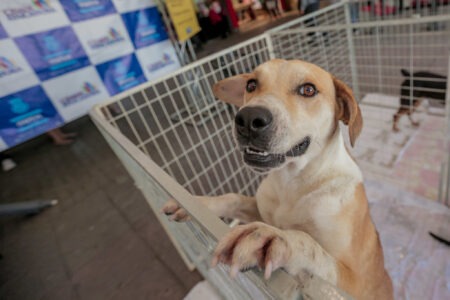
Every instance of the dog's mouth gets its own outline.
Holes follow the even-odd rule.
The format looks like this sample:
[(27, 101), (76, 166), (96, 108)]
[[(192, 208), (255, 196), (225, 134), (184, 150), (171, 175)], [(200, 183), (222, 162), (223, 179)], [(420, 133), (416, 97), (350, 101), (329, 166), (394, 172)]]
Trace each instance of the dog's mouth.
[(308, 135), (299, 143), (285, 153), (272, 153), (251, 147), (245, 147), (243, 151), (244, 162), (258, 171), (266, 171), (269, 169), (277, 167), (281, 165), (286, 161), (286, 157), (295, 157), (303, 155), (309, 147), (311, 139)]

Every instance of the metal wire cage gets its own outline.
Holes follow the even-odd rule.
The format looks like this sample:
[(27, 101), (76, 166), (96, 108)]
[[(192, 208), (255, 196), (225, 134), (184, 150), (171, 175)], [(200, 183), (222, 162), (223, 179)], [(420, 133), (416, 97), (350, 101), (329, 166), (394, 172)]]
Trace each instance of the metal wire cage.
[(314, 63), (322, 67), (351, 86), (361, 108), (365, 125), (361, 136), (353, 153), (357, 159), (366, 178), (389, 181), (400, 187), (432, 200), (438, 200), (450, 206), (448, 179), (448, 125), (449, 121), (448, 102), (448, 85), (450, 38), (450, 12), (447, 6), (440, 5), (434, 15), (428, 12), (427, 7), (418, 8), (417, 13), (412, 14), (410, 10), (406, 10), (400, 15), (381, 18), (376, 15), (370, 15), (359, 19), (352, 16), (352, 4), (364, 5), (365, 1), (351, 1), (341, 3), (289, 23), (268, 32), (273, 48), (274, 56), (291, 59), (300, 58)]
[[(343, 300), (342, 293), (319, 278), (305, 279), (301, 291), (298, 282), (283, 272), (279, 272), (268, 282), (262, 280), (260, 274), (254, 271), (239, 275), (237, 282), (230, 279), (225, 266), (209, 269), (210, 254), (219, 238), (230, 228), (194, 201), (192, 195), (218, 195), (230, 192), (236, 192), (249, 195), (254, 194), (261, 179), (245, 169), (232, 139), (231, 129), (236, 108), (215, 100), (211, 88), (212, 84), (226, 77), (250, 71), (259, 64), (271, 58), (267, 36), (264, 35), (192, 64), (158, 81), (141, 86), (115, 98), (110, 103), (96, 107), (91, 113), (91, 117), (134, 179), (187, 264), (192, 268), (196, 267), (218, 290), (226, 299), (271, 299), (275, 298), (296, 299), (302, 295), (311, 295), (315, 298), (334, 296)], [(170, 222), (158, 212), (169, 198), (176, 199), (192, 216), (192, 221), (182, 224)]]
[[(413, 76), (405, 79), (400, 70), (405, 69), (411, 74), (423, 70), (447, 76), (449, 69), (448, 52), (450, 48), (450, 20), (446, 9), (439, 9), (441, 13), (418, 18), (414, 13), (394, 19), (366, 18), (352, 19), (352, 2), (344, 1), (270, 31), (262, 35), (191, 64), (157, 81), (148, 83), (115, 97), (108, 103), (98, 106), (91, 111), (91, 117), (114, 151), (132, 176), (187, 264), (192, 268), (196, 267), (226, 299), (297, 299), (303, 297), (345, 299), (347, 295), (317, 277), (304, 277), (299, 282), (280, 270), (268, 281), (263, 280), (257, 270), (240, 274), (237, 281), (232, 281), (226, 273), (228, 267), (220, 266), (213, 269), (209, 267), (210, 254), (216, 243), (230, 228), (196, 202), (192, 195), (218, 195), (230, 192), (253, 195), (261, 179), (246, 169), (232, 139), (232, 124), (236, 108), (215, 100), (211, 88), (214, 83), (232, 75), (249, 72), (258, 65), (273, 58), (302, 59), (319, 65), (352, 86), (363, 112), (365, 128), (354, 152), (366, 177), (390, 181), (399, 186), (432, 199), (448, 201), (449, 143), (449, 106), (444, 104), (415, 107), (422, 123), (418, 128), (400, 121), (401, 133), (392, 133), (393, 117), (400, 106), (401, 90), (408, 88), (408, 108), (412, 106), (416, 96)], [(192, 215), (192, 221), (182, 224), (169, 222), (159, 212), (162, 206), (170, 197), (176, 200)], [(450, 102), (446, 87), (440, 90)], [(411, 85), (401, 86), (406, 79)]]

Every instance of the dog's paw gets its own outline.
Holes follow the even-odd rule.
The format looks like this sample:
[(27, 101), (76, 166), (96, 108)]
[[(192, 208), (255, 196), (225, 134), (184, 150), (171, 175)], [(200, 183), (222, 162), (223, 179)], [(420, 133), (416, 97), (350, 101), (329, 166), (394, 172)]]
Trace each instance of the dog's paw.
[(170, 220), (176, 221), (178, 222), (182, 222), (190, 220), (190, 217), (185, 209), (180, 207), (178, 203), (175, 200), (171, 199), (165, 203), (161, 210), (161, 212), (168, 216), (169, 216)]
[(219, 263), (223, 263), (231, 266), (230, 271), (230, 277), (236, 278), (238, 271), (243, 271), (253, 267), (258, 266), (260, 269), (265, 268), (264, 274), (266, 279), (270, 278), (272, 272), (279, 268), (284, 266), (291, 254), (282, 230), (276, 228), (260, 222), (255, 222), (245, 225), (240, 225), (231, 230), (222, 240), (220, 240), (213, 255), (212, 264), (213, 267)]

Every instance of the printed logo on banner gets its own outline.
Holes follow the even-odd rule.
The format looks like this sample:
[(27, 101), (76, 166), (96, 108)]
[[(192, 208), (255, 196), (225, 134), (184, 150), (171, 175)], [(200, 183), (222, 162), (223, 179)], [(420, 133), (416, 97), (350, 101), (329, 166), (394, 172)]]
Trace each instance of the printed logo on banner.
[(126, 12), (133, 11), (149, 7), (155, 6), (155, 5), (153, 0), (112, 0), (118, 12), (122, 13)]
[(55, 28), (69, 25), (70, 23), (59, 1), (53, 0), (18, 0), (10, 1), (4, 0), (0, 2), (0, 22), (9, 36), (16, 37), (26, 35), (37, 32), (44, 31)]
[(74, 94), (69, 95), (61, 99), (60, 102), (61, 103), (63, 107), (67, 107), (73, 105), (99, 93), (99, 91), (97, 87), (91, 83), (87, 81), (86, 80), (81, 87), (80, 91)]
[(106, 15), (112, 14), (116, 12), (113, 3), (109, 0), (60, 0), (68, 16), (71, 21), (76, 22), (93, 18)]
[(175, 51), (170, 41), (168, 40), (152, 46), (137, 50), (136, 54), (141, 65), (148, 80), (153, 80), (157, 79), (174, 71), (180, 67)]
[(39, 84), (39, 80), (21, 52), (13, 40), (9, 39), (0, 40), (0, 97), (28, 88), (35, 85)]
[(175, 62), (170, 56), (167, 52), (165, 53), (163, 53), (161, 60), (157, 61), (153, 63), (150, 63), (147, 67), (149, 71), (150, 72), (154, 72), (161, 69), (173, 64), (175, 64)]
[(108, 31), (108, 34), (105, 36), (97, 39), (93, 39), (89, 40), (88, 41), (89, 46), (93, 49), (97, 49), (102, 48), (106, 46), (120, 42), (125, 40), (125, 39), (116, 29), (111, 27)]
[(7, 149), (8, 147), (1, 137), (0, 138), (0, 152)]
[(22, 71), (22, 69), (13, 61), (5, 57), (1, 56), (0, 57), (0, 78), (9, 75)]
[(14, 39), (17, 44), (41, 80), (46, 80), (60, 75), (89, 65), (90, 63), (82, 47), (73, 31), (71, 27), (65, 27), (33, 35), (26, 36)]
[(74, 29), (78, 37), (89, 57), (92, 64), (98, 64), (132, 53), (134, 49), (122, 20), (119, 15), (113, 15), (74, 24)]
[(49, 97), (52, 101), (62, 118), (67, 122), (86, 114), (92, 106), (110, 97), (109, 96), (95, 68), (93, 66), (81, 69), (47, 81), (43, 83), (43, 87)]
[(10, 148), (13, 146), (54, 128), (61, 126), (64, 122), (40, 86), (36, 86), (31, 88), (0, 98), (0, 136)]
[(122, 17), (131, 38), (135, 47), (136, 48), (140, 48), (155, 44), (168, 39), (168, 36), (158, 10), (155, 6), (151, 8), (145, 9), (133, 12), (123, 14)]
[(135, 54), (131, 54), (99, 65), (98, 64), (97, 69), (110, 95), (114, 95), (138, 85), (146, 81), (146, 80), (138, 61), (134, 55)]
[(8, 37), (8, 36), (3, 27), (1, 23), (0, 24), (0, 39), (4, 39), (4, 38)]
[(53, 13), (56, 11), (49, 1), (45, 0), (32, 0), (26, 4), (22, 4), (16, 7), (3, 9), (2, 11), (8, 20), (15, 20), (19, 19), (28, 18), (35, 16), (44, 14)]

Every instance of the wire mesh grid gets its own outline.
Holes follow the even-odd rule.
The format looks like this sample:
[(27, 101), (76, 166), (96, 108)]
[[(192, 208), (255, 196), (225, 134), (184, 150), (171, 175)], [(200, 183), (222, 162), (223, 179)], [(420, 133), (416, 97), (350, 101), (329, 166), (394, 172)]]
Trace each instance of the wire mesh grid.
[[(446, 131), (444, 125), (446, 121), (445, 114), (446, 79), (448, 72), (448, 62), (450, 46), (450, 20), (438, 20), (431, 17), (430, 21), (406, 24), (380, 24), (384, 26), (362, 27), (353, 37), (358, 86), (361, 97), (361, 102), (365, 123), (365, 130), (362, 135), (363, 141), (355, 151), (357, 157), (365, 167), (367, 175), (380, 179), (392, 181), (396, 184), (427, 198), (435, 200), (439, 198), (440, 176), (442, 164), (448, 151), (445, 144)], [(430, 30), (431, 25), (437, 29)]]
[[(174, 198), (183, 203), (188, 194), (176, 195), (163, 184), (163, 179), (149, 174), (149, 169), (159, 167), (192, 195), (217, 195), (232, 192), (250, 195), (254, 194), (261, 178), (245, 168), (240, 154), (237, 150), (232, 135), (232, 126), (236, 108), (214, 99), (211, 86), (218, 81), (233, 75), (250, 72), (258, 65), (270, 59), (270, 44), (265, 35), (193, 64), (159, 81), (142, 86), (130, 92), (125, 96), (119, 96), (109, 104), (99, 107), (102, 117), (93, 111), (94, 120), (141, 190), (154, 211), (158, 212), (169, 198)], [(196, 217), (193, 212), (193, 220), (183, 224), (169, 223), (165, 217), (157, 216), (174, 243), (185, 257), (209, 280), (226, 299), (273, 299), (277, 298), (296, 299), (300, 293), (318, 298), (346, 299), (342, 292), (318, 278), (306, 278), (300, 291), (298, 281), (279, 271), (269, 283), (263, 281), (261, 275), (254, 271), (239, 275), (238, 280), (232, 280), (228, 275), (228, 269), (225, 265), (213, 269), (209, 268), (210, 256), (219, 234), (213, 230), (221, 227), (219, 219), (206, 221)], [(119, 142), (110, 137), (114, 133), (101, 124), (103, 120), (119, 131), (115, 133), (127, 140)], [(141, 159), (137, 156), (143, 154), (156, 164), (145, 169), (140, 163)], [(138, 153), (134, 154), (124, 150), (124, 144), (129, 142), (138, 149)], [(196, 209), (198, 214), (203, 209)]]
[[(210, 268), (211, 254), (216, 244), (216, 237), (210, 232), (211, 228), (206, 230), (203, 224), (194, 219), (183, 224), (179, 224), (175, 222), (169, 222), (166, 217), (156, 214), (156, 216), (169, 234), (169, 236), (181, 252), (183, 258), (186, 259), (196, 267), (217, 289), (224, 299), (233, 299), (237, 300), (244, 299), (277, 299), (276, 294), (261, 280), (260, 276), (253, 274), (239, 275), (236, 280), (231, 279), (228, 274), (229, 270), (226, 266), (219, 266), (213, 269)], [(137, 155), (131, 154), (123, 147), (125, 143), (118, 143), (108, 134), (102, 129), (100, 129), (115, 152), (134, 179), (136, 185), (142, 192), (152, 209), (157, 212), (168, 199), (174, 197), (174, 190), (166, 191), (167, 187), (160, 184), (161, 177), (155, 178), (149, 174), (148, 170), (141, 164), (142, 160), (136, 159)], [(226, 226), (223, 224), (217, 224), (218, 219), (214, 225), (214, 219), (212, 225), (210, 222), (210, 227), (215, 227)]]
[(328, 31), (324, 31), (317, 27), (312, 31), (297, 32), (283, 31), (271, 34), (273, 43), (274, 55), (281, 58), (288, 59), (301, 59), (318, 65), (351, 85), (352, 81), (352, 77), (349, 48), (347, 40), (347, 29)]
[[(419, 106), (416, 113), (422, 124), (417, 127), (405, 123), (406, 116), (399, 123), (400, 133), (392, 133), (393, 117), (400, 105), (401, 90), (407, 86), (409, 107), (413, 104), (414, 92), (429, 88), (416, 86), (415, 80), (424, 77), (414, 77), (415, 72), (422, 70), (446, 76), (448, 71), (449, 30), (450, 26), (448, 16), (442, 15), (414, 19), (374, 21), (369, 20), (352, 23), (349, 2), (343, 2), (280, 27), (266, 34), (194, 63), (158, 81), (144, 85), (114, 99), (110, 103), (99, 108), (101, 117), (93, 111), (94, 118), (108, 141), (127, 167), (154, 210), (158, 211), (172, 193), (164, 188), (156, 177), (149, 176), (149, 169), (140, 169), (139, 159), (123, 150), (121, 143), (110, 138), (111, 130), (105, 128), (104, 121), (118, 130), (118, 134), (124, 137), (190, 193), (196, 195), (217, 195), (232, 192), (253, 195), (261, 179), (246, 170), (232, 138), (232, 124), (236, 108), (215, 100), (211, 88), (214, 83), (232, 75), (249, 72), (259, 64), (272, 58), (301, 59), (318, 64), (352, 86), (360, 102), (365, 122), (364, 130), (354, 152), (366, 176), (394, 182), (398, 185), (429, 198), (437, 198), (441, 167), (446, 154), (444, 104)], [(218, 224), (192, 221), (188, 226), (169, 224), (164, 218), (160, 218), (173, 239), (201, 271), (228, 299), (248, 298), (250, 294), (273, 299), (274, 293), (252, 271), (240, 276), (237, 287), (225, 274), (225, 269), (212, 270), (206, 265), (216, 238), (209, 230)], [(402, 68), (413, 74), (407, 78), (401, 73)], [(411, 85), (401, 85), (406, 79)], [(321, 287), (313, 291), (325, 290), (321, 282)]]
[(449, 0), (379, 0), (375, 1), (357, 0), (350, 0), (349, 10), (352, 16), (351, 21), (356, 22), (376, 21), (409, 18), (413, 16), (428, 16), (448, 14), (450, 13)]
[(269, 59), (268, 47), (265, 38), (261, 39), (211, 60), (207, 60), (173, 76), (129, 95), (105, 108), (109, 121), (163, 169), (193, 194), (206, 195), (215, 195), (235, 191), (248, 194), (254, 193), (259, 179), (245, 170), (232, 138), (232, 126), (235, 110), (232, 106), (216, 101), (211, 90), (213, 84), (222, 79), (236, 74), (248, 72), (261, 63)]
[[(443, 181), (443, 167), (449, 152), (445, 125), (448, 120), (445, 103), (450, 45), (450, 14), (397, 20), (351, 22), (351, 3), (344, 2), (335, 9), (325, 13), (334, 17), (310, 16), (316, 26), (305, 26), (305, 19), (294, 21), (281, 30), (275, 29), (270, 32), (275, 56), (285, 58), (299, 58), (319, 65), (351, 86), (362, 110), (364, 121), (363, 131), (355, 149), (354, 154), (368, 179), (388, 180), (423, 197), (448, 203), (448, 195), (442, 191), (447, 183)], [(342, 23), (323, 25), (327, 19)], [(341, 12), (343, 7), (348, 9)]]

